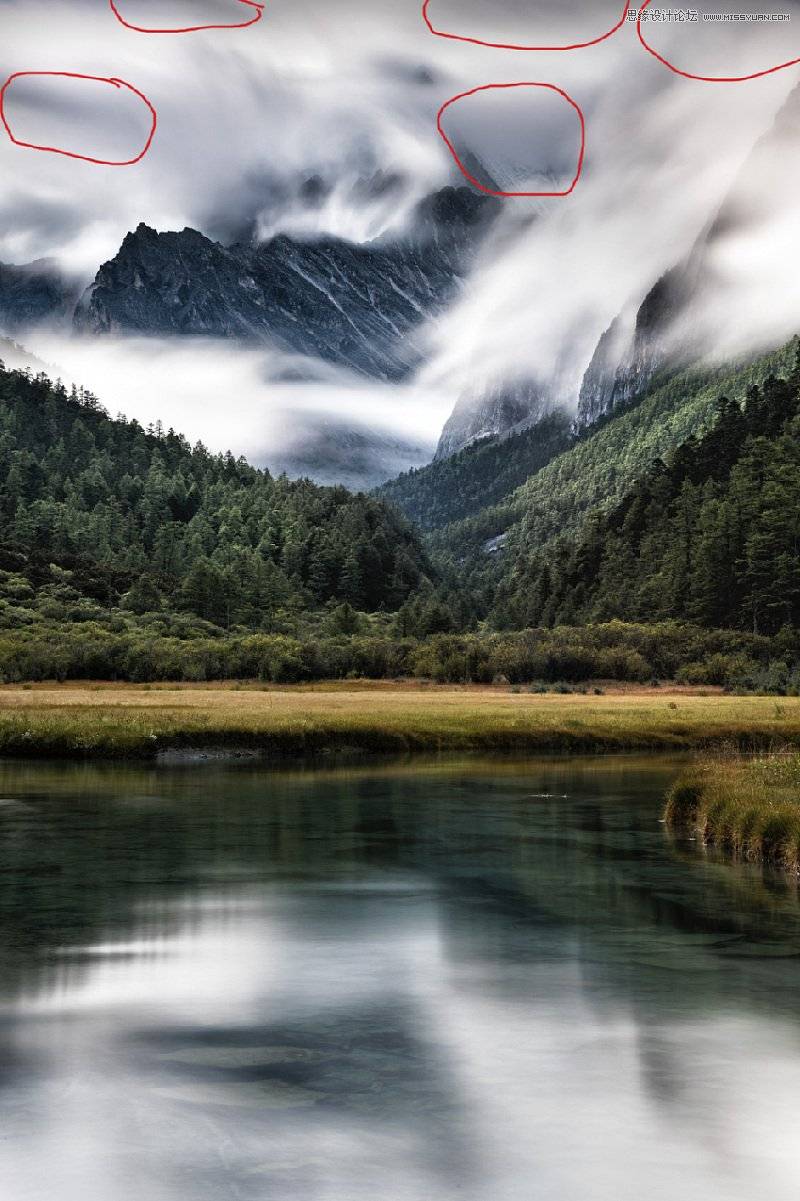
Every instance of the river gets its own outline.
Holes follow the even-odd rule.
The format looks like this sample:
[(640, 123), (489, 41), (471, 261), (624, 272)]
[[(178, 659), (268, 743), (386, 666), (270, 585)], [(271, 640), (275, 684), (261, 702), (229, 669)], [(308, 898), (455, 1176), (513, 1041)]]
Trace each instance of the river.
[(7, 1201), (660, 1201), (796, 1201), (798, 1191), (797, 1105), (800, 1094), (800, 909), (793, 883), (757, 869), (718, 862), (695, 844), (672, 840), (659, 820), (664, 790), (680, 765), (675, 759), (610, 757), (602, 759), (420, 761), (275, 771), (250, 762), (171, 766), (0, 764), (0, 1181)]

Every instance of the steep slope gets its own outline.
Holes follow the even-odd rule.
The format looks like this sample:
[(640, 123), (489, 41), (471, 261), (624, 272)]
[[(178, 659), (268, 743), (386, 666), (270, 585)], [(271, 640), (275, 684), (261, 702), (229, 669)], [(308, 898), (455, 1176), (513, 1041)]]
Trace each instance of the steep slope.
[(558, 410), (530, 428), (503, 438), (490, 438), (475, 442), (459, 452), (416, 470), (408, 471), (376, 490), (378, 495), (396, 505), (407, 517), (424, 530), (430, 531), (474, 515), (489, 506), (497, 504), (571, 444), (571, 417)]
[(102, 266), (75, 313), (75, 329), (97, 334), (121, 331), (165, 335), (209, 335), (269, 342), (279, 348), (339, 364), (369, 376), (398, 380), (420, 359), (421, 349), (415, 338), (416, 328), (449, 301), (496, 209), (496, 202), (471, 195), (467, 189), (449, 188), (421, 204), (412, 234), (401, 241), (360, 245), (332, 239), (302, 242), (280, 235), (263, 244), (238, 244), (227, 248), (192, 229), (160, 234), (143, 224), (125, 238), (117, 257)]
[[(687, 371), (654, 388), (637, 405), (585, 432), (576, 444), (549, 463), (498, 505), (490, 506), (474, 516), (438, 530), (430, 538), (430, 545), (443, 564), (464, 564), (479, 577), (511, 578), (518, 572), (524, 572), (526, 562), (561, 534), (577, 532), (590, 512), (612, 508), (657, 458), (663, 458), (688, 438), (702, 433), (713, 421), (720, 393), (741, 403), (752, 385), (760, 386), (770, 374), (787, 374), (794, 362), (797, 340), (740, 367), (705, 372)], [(487, 556), (486, 551), (503, 546), (502, 554)]]
[(445, 424), (437, 446), (435, 460), (441, 460), (482, 439), (499, 437), (527, 428), (547, 415), (554, 408), (547, 392), (533, 383), (519, 383), (515, 385), (500, 386), (476, 394), (468, 393), (460, 397), (452, 413)]
[(53, 605), (69, 608), (81, 591), (107, 608), (117, 607), (128, 592), (127, 607), (144, 610), (182, 609), (222, 626), (268, 627), (278, 611), (318, 608), (333, 600), (346, 600), (362, 609), (395, 608), (404, 601), (428, 571), (417, 536), (395, 511), (375, 498), (272, 476), (228, 455), (212, 456), (200, 445), (193, 448), (180, 436), (109, 418), (93, 396), (51, 384), (46, 377), (0, 369), (0, 569), (18, 576), (21, 597), (35, 585), (53, 584)]
[[(717, 213), (709, 213), (706, 227), (688, 255), (650, 285), (644, 296), (620, 313), (599, 340), (578, 391), (576, 425), (581, 430), (619, 408), (628, 407), (656, 383), (705, 360), (711, 352), (718, 362), (733, 360), (744, 345), (757, 351), (778, 345), (794, 331), (791, 324), (772, 330), (768, 311), (759, 330), (751, 327), (724, 335), (733, 295), (752, 294), (755, 279), (766, 292), (777, 273), (769, 234), (780, 230), (782, 256), (800, 253), (800, 202), (800, 162), (796, 153), (800, 137), (800, 85), (794, 89), (769, 130), (752, 149)], [(436, 458), (452, 455), (474, 440), (533, 425), (554, 407), (555, 397), (564, 395), (551, 379), (538, 380), (534, 375), (528, 381), (497, 384), (490, 389), (464, 392), (444, 428)], [(765, 253), (754, 251), (760, 237), (768, 247)]]
[(700, 349), (687, 340), (678, 343), (674, 335), (675, 325), (686, 311), (694, 296), (701, 257), (699, 253), (695, 257), (675, 268), (657, 281), (640, 306), (633, 319), (626, 313), (620, 314), (602, 336), (581, 383), (576, 416), (576, 428), (584, 429), (616, 410), (628, 406), (646, 391), (659, 373), (666, 375), (688, 365), (700, 355)]
[(523, 563), (505, 583), (495, 602), (506, 618), (526, 624), (578, 623), (615, 619), (638, 622), (678, 619), (713, 627), (745, 629), (768, 636), (800, 622), (800, 357), (787, 379), (768, 378), (760, 388), (749, 388), (745, 406), (719, 395), (713, 425), (702, 437), (686, 440), (665, 462), (659, 459), (615, 507), (589, 521), (577, 537), (565, 538)]
[[(688, 257), (655, 282), (633, 318), (623, 312), (602, 336), (581, 385), (576, 425), (582, 429), (643, 392), (659, 373), (675, 372), (699, 360), (719, 343), (720, 326), (726, 317), (725, 295), (736, 286), (735, 265), (743, 252), (730, 249), (774, 226), (787, 234), (786, 211), (792, 205), (800, 180), (796, 149), (800, 140), (800, 86), (793, 90), (768, 133), (754, 146), (714, 220), (698, 239)], [(784, 243), (783, 253), (800, 251), (800, 242)], [(746, 264), (752, 277), (758, 276), (758, 264)], [(794, 212), (795, 229), (800, 212)]]

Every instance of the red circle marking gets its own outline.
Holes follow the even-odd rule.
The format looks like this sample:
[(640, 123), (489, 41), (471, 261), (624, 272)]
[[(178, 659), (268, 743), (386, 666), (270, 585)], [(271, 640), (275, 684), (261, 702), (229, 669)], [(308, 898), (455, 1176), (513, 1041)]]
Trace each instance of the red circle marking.
[[(123, 166), (134, 165), (144, 158), (151, 146), (157, 128), (157, 112), (147, 97), (130, 83), (114, 77), (102, 77), (66, 72), (36, 71), (24, 71), (15, 73), (8, 77), (0, 91), (0, 119), (11, 141), (17, 146), (60, 155), (98, 165), (115, 166)], [(118, 89), (124, 88), (131, 92), (145, 104), (151, 115), (151, 127), (144, 147), (136, 157), (124, 161), (105, 160), (84, 155), (51, 146), (43, 146), (23, 141), (15, 137), (7, 119), (5, 111), (6, 92), (14, 80), (24, 77), (51, 77), (77, 79), (105, 83)]]
[(434, 26), (429, 15), (429, 11), (432, 0), (424, 0), (422, 11), (423, 18), (430, 32), (436, 36), (482, 46), (506, 50), (529, 51), (567, 51), (590, 47), (601, 43), (611, 37), (625, 24), (630, 6), (629, 0), (625, 0), (623, 11), (621, 16), (615, 25), (605, 33), (593, 39), (562, 46), (552, 45), (526, 45), (510, 43), (494, 42), (478, 38), (446, 32), (438, 29)]
[(119, 22), (128, 29), (138, 32), (153, 34), (180, 34), (208, 30), (231, 29), (240, 29), (247, 28), (259, 22), (262, 18), (265, 5), (255, 0), (237, 0), (256, 12), (249, 20), (233, 24), (217, 24), (199, 25), (180, 28), (169, 28), (159, 29), (142, 27), (129, 23), (121, 14), (114, 0), (109, 0), (110, 7)]
[[(437, 113), (437, 128), (461, 172), (467, 180), (485, 194), (497, 197), (562, 197), (570, 195), (574, 190), (581, 176), (585, 159), (586, 139), (585, 119), (581, 107), (567, 92), (555, 85), (542, 82), (520, 82), (516, 83), (500, 83), (483, 85), (457, 95), (446, 101)], [(573, 107), (579, 117), (581, 139), (576, 173), (569, 187), (562, 191), (528, 191), (522, 192), (498, 191), (487, 188), (471, 175), (462, 162), (453, 144), (442, 126), (442, 117), (446, 110), (458, 101), (484, 91), (502, 89), (525, 88), (525, 87), (546, 89), (557, 93)]]
[(749, 81), (765, 77), (796, 65), (800, 64), (800, 57), (754, 73), (740, 76), (705, 76), (685, 71), (679, 68), (655, 50), (646, 40), (642, 28), (643, 15), (653, 0), (645, 0), (638, 13), (637, 26), (637, 32), (639, 40), (645, 50), (675, 74), (691, 80), (714, 83), (736, 83)]

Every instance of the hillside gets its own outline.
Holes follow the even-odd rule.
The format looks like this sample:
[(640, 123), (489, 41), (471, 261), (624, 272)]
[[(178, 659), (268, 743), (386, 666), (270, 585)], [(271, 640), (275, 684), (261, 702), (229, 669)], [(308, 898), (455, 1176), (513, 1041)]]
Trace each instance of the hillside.
[[(750, 386), (759, 385), (771, 374), (787, 374), (794, 362), (797, 344), (795, 340), (781, 348), (735, 368), (684, 372), (651, 389), (637, 404), (591, 428), (570, 448), (543, 467), (501, 503), (486, 508), (476, 515), (438, 530), (430, 537), (430, 546), (438, 561), (453, 569), (467, 567), (480, 578), (512, 575), (552, 540), (565, 533), (576, 533), (592, 511), (611, 509), (657, 458), (663, 457), (691, 436), (700, 434), (713, 422), (718, 397), (723, 394), (736, 401), (743, 401)], [(487, 556), (484, 549), (488, 540), (498, 539), (503, 553)]]
[[(514, 574), (518, 592), (497, 592), (495, 581), (449, 570), (438, 580), (415, 533), (398, 512), (379, 498), (277, 478), (229, 455), (215, 456), (172, 432), (109, 418), (93, 396), (54, 385), (44, 376), (1, 368), (0, 390), (0, 683), (42, 680), (179, 680), (260, 679), (279, 683), (320, 679), (421, 677), (439, 682), (534, 683), (536, 690), (594, 678), (634, 681), (699, 671), (733, 684), (755, 677), (771, 680), (772, 660), (781, 660), (780, 688), (791, 686), (798, 649), (792, 639), (713, 629), (674, 620), (652, 625), (653, 612), (641, 623), (548, 629), (545, 623), (569, 613), (541, 613), (541, 628), (497, 633), (515, 620), (527, 624), (534, 616), (523, 604), (531, 579)], [(781, 469), (794, 470), (789, 451)]]
[(744, 406), (723, 394), (718, 398), (714, 424), (701, 438), (689, 437), (665, 462), (659, 459), (612, 510), (589, 521), (578, 538), (563, 539), (525, 562), (518, 558), (498, 597), (497, 606), (513, 624), (581, 623), (614, 619), (628, 621), (691, 620), (707, 627), (740, 629), (770, 635), (800, 623), (800, 354), (788, 379), (768, 378), (761, 387), (750, 387)]
[(429, 571), (417, 537), (396, 512), (375, 498), (272, 476), (228, 455), (212, 455), (200, 444), (194, 447), (174, 431), (145, 430), (135, 422), (110, 419), (94, 397), (0, 365), (0, 559), (3, 605), (19, 609), (15, 621), (26, 624), (26, 609), (35, 596), (54, 615), (85, 621), (94, 609), (82, 607), (82, 597), (106, 609), (120, 605), (134, 612), (181, 610), (223, 627), (269, 628), (279, 612), (317, 608), (343, 600), (362, 610), (397, 609)]
[(528, 429), (503, 439), (487, 439), (470, 445), (456, 454), (403, 474), (377, 489), (376, 494), (397, 506), (406, 516), (424, 530), (430, 531), (474, 515), (488, 506), (497, 504), (571, 444), (570, 419), (565, 413), (555, 411)]

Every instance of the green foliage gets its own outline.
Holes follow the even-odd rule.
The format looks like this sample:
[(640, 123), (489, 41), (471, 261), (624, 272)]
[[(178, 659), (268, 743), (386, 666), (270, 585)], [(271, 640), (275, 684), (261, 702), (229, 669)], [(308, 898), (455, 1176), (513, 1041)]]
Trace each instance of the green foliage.
[(378, 489), (377, 494), (396, 505), (406, 516), (422, 529), (430, 531), (471, 516), (502, 500), (569, 446), (572, 440), (569, 417), (561, 410), (546, 416), (530, 428), (504, 439), (488, 438), (472, 444), (454, 455), (401, 475)]
[(706, 843), (717, 847), (738, 859), (769, 863), (797, 874), (800, 866), (800, 758), (793, 752), (787, 755), (763, 756), (756, 759), (716, 758), (701, 760), (683, 773), (668, 794), (664, 819), (671, 828), (694, 832)]
[[(611, 510), (655, 461), (666, 456), (690, 437), (701, 434), (713, 424), (719, 395), (741, 403), (752, 385), (760, 386), (769, 375), (791, 371), (797, 346), (796, 340), (745, 365), (712, 371), (688, 371), (657, 384), (631, 408), (584, 432), (579, 440), (534, 474), (529, 480), (498, 504), (488, 506), (475, 515), (436, 531), (428, 540), (436, 564), (444, 574), (457, 573), (462, 588), (475, 597), (490, 596), (498, 578), (508, 587), (518, 572), (524, 572), (526, 563), (561, 535), (576, 535), (592, 513)], [(485, 552), (488, 541), (503, 535), (503, 548), (492, 555)], [(494, 618), (502, 624), (513, 621), (496, 608)]]
[[(110, 419), (92, 395), (52, 384), (45, 376), (5, 370), (0, 363), (0, 555), (7, 622), (26, 623), (25, 609), (37, 588), (50, 588), (39, 600), (39, 613), (54, 620), (84, 620), (120, 606), (136, 614), (184, 610), (221, 628), (279, 629), (288, 614), (321, 609), (330, 601), (347, 601), (368, 612), (399, 607), (428, 577), (430, 569), (417, 536), (401, 516), (379, 499), (271, 476), (230, 455), (212, 455), (200, 444), (192, 448), (183, 437), (157, 426), (146, 431), (135, 422)], [(55, 567), (66, 573), (56, 581)]]
[[(615, 618), (629, 622), (675, 620), (775, 635), (785, 627), (788, 648), (796, 655), (795, 631), (800, 624), (800, 361), (786, 380), (770, 376), (760, 388), (751, 386), (743, 409), (728, 397), (718, 399), (714, 423), (701, 438), (690, 437), (665, 462), (659, 459), (611, 512), (594, 516), (577, 539), (565, 538), (516, 565), (515, 574), (499, 589), (498, 613), (513, 624), (581, 623)], [(718, 683), (735, 673), (730, 661), (704, 668), (707, 682)], [(737, 667), (741, 678), (755, 673), (755, 666), (743, 660)]]
[(137, 682), (259, 679), (280, 684), (354, 678), (390, 679), (422, 677), (442, 683), (577, 684), (596, 678), (641, 683), (657, 677), (767, 691), (789, 691), (796, 676), (791, 674), (785, 638), (772, 639), (728, 631), (710, 631), (683, 623), (628, 625), (620, 623), (496, 633), (431, 632), (422, 639), (393, 632), (394, 618), (361, 614), (345, 603), (304, 621), (292, 632), (253, 632), (239, 626), (229, 631), (192, 615), (149, 611), (139, 616), (118, 610), (109, 613), (68, 593), (55, 605), (50, 584), (40, 588), (32, 604), (18, 607), (0, 598), (0, 682), (101, 679)]

